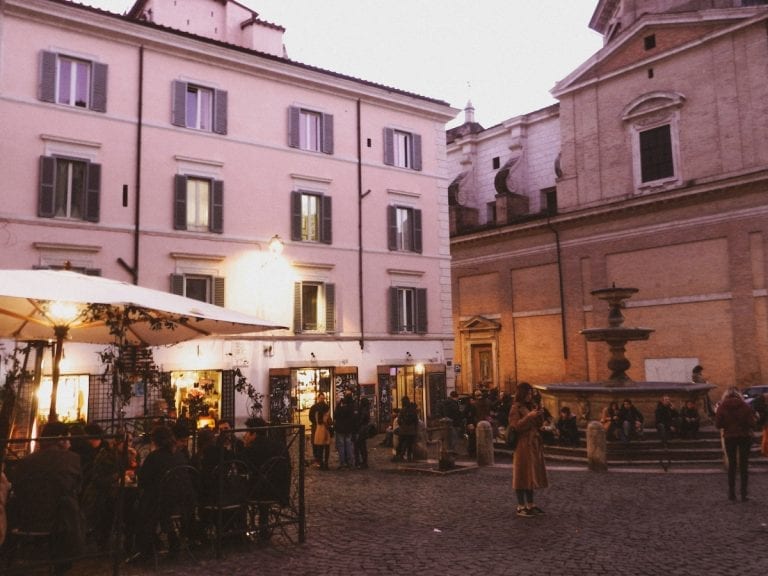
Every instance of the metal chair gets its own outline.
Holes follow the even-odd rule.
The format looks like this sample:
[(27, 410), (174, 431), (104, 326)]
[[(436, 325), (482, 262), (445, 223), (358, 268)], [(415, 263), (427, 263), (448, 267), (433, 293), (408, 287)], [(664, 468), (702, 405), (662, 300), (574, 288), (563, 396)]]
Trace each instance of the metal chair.
[(199, 507), (200, 518), (211, 534), (217, 558), (220, 554), (222, 541), (225, 537), (246, 535), (247, 529), (247, 502), (249, 478), (249, 469), (245, 462), (238, 460), (229, 460), (216, 465), (209, 479), (204, 484)]

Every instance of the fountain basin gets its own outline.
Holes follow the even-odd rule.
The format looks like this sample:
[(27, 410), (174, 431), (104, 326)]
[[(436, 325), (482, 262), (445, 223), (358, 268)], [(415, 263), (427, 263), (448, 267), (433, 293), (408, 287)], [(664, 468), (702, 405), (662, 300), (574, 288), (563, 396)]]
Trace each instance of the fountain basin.
[(684, 382), (635, 382), (630, 380), (623, 382), (618, 387), (615, 381), (593, 382), (577, 382), (542, 384), (533, 386), (541, 393), (543, 405), (556, 417), (561, 407), (568, 406), (578, 419), (580, 427), (584, 427), (591, 421), (600, 419), (603, 409), (615, 400), (620, 405), (625, 398), (629, 398), (644, 416), (644, 425), (651, 428), (655, 427), (654, 413), (658, 402), (665, 395), (671, 397), (674, 407), (680, 410), (686, 401), (691, 400), (695, 403), (703, 425), (710, 422), (707, 409), (709, 391), (717, 387), (711, 384)]

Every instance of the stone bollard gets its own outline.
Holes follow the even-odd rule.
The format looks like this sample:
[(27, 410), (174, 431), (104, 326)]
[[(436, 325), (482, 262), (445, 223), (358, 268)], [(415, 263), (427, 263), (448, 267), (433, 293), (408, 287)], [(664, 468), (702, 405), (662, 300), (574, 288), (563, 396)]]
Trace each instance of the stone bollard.
[(455, 455), (451, 448), (452, 448), (451, 436), (453, 434), (452, 425), (452, 420), (449, 418), (440, 418), (439, 421), (440, 428), (439, 429), (440, 442), (439, 459), (439, 470), (448, 470), (453, 468), (455, 464)]
[(477, 462), (479, 466), (488, 466), (494, 464), (493, 431), (491, 424), (487, 421), (481, 421), (476, 428), (476, 450)]
[(606, 433), (601, 423), (597, 421), (591, 421), (588, 425), (586, 430), (587, 450), (588, 469), (595, 472), (603, 472), (607, 471), (607, 450)]

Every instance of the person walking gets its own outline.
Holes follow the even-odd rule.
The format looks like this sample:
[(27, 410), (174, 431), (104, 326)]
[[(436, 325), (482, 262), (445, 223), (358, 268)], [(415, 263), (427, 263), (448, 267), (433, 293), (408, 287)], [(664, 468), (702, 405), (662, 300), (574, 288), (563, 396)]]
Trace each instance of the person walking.
[(530, 384), (524, 382), (518, 385), (514, 400), (509, 413), (509, 425), (517, 432), (517, 443), (513, 458), (513, 473), (512, 484), (515, 491), (517, 502), (516, 515), (523, 518), (530, 518), (545, 513), (534, 502), (534, 490), (548, 487), (548, 483), (543, 451), (543, 444), (540, 432), (544, 419), (544, 410), (533, 403), (533, 389)]
[(722, 432), (728, 464), (728, 498), (732, 501), (736, 501), (735, 482), (737, 464), (739, 469), (740, 479), (740, 493), (742, 502), (747, 501), (748, 497), (748, 461), (754, 427), (757, 421), (755, 413), (744, 400), (736, 387), (730, 387), (725, 393), (721, 402), (715, 414), (715, 424)]

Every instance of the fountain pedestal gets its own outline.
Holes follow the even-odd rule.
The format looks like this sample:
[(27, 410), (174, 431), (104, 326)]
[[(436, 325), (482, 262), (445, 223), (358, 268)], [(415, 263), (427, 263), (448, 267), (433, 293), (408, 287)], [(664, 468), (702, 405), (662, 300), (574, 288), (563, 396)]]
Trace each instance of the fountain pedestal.
[(591, 421), (599, 419), (604, 408), (614, 401), (621, 405), (623, 399), (630, 398), (645, 417), (645, 427), (655, 427), (654, 414), (658, 400), (665, 395), (670, 396), (676, 406), (681, 407), (688, 400), (694, 400), (703, 422), (708, 422), (707, 395), (714, 385), (688, 382), (635, 382), (626, 374), (632, 363), (626, 358), (626, 342), (647, 340), (654, 330), (646, 328), (624, 326), (624, 317), (622, 313), (626, 301), (639, 290), (635, 288), (614, 287), (596, 290), (590, 293), (609, 304), (608, 327), (586, 328), (580, 332), (590, 342), (605, 342), (609, 345), (610, 355), (607, 365), (611, 372), (607, 380), (599, 382), (581, 382), (557, 383), (534, 386), (540, 391), (544, 405), (555, 416), (562, 406), (569, 406), (583, 428)]

